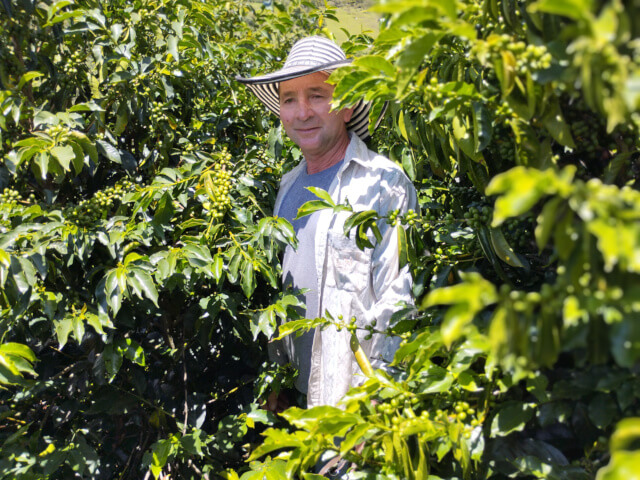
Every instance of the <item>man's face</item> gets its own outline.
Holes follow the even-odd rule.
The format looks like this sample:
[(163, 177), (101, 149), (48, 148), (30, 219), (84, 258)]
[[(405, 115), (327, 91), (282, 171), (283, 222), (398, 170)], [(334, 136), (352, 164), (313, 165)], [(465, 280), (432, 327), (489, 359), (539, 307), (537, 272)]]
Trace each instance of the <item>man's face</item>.
[(328, 75), (322, 72), (317, 72), (280, 83), (280, 117), (286, 132), (295, 144), (299, 146), (306, 157), (320, 157), (324, 154), (331, 151), (334, 146), (348, 137), (345, 123), (351, 119), (352, 109), (330, 112), (330, 104), (334, 87), (326, 82)]

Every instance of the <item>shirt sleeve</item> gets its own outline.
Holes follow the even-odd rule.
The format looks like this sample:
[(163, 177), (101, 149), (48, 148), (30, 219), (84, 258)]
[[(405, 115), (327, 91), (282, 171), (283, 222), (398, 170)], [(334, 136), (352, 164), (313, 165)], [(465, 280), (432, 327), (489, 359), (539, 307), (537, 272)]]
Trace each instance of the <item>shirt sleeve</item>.
[[(366, 323), (376, 322), (376, 330), (383, 331), (389, 326), (390, 319), (394, 312), (398, 311), (402, 302), (413, 305), (412, 288), (412, 281), (409, 265), (399, 267), (399, 245), (398, 230), (403, 227), (399, 224), (390, 226), (383, 218), (378, 224), (382, 239), (373, 249), (371, 261), (371, 284), (374, 301), (366, 316)], [(404, 215), (410, 210), (418, 211), (418, 201), (415, 188), (408, 178), (401, 172), (396, 172), (391, 178), (382, 182), (378, 212), (383, 216), (397, 209), (400, 215)], [(383, 334), (374, 334), (372, 339), (360, 341), (374, 368), (380, 368), (391, 362), (400, 342), (399, 337), (389, 337)]]

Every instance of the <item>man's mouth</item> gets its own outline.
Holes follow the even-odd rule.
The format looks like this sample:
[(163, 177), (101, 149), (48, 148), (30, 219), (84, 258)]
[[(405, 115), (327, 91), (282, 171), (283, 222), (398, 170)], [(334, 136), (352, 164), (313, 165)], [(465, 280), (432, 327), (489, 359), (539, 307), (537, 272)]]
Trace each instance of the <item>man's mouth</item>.
[(318, 129), (320, 127), (304, 127), (300, 128), (297, 128), (296, 131), (298, 131), (300, 133), (310, 133)]

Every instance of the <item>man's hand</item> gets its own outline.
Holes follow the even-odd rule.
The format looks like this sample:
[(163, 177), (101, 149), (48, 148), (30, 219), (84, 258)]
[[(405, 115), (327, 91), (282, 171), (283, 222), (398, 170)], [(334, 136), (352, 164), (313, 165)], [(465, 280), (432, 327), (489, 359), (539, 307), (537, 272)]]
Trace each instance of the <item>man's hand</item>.
[(288, 408), (290, 404), (288, 397), (283, 391), (278, 393), (274, 391), (269, 394), (266, 401), (262, 406), (264, 409), (273, 413), (280, 413)]

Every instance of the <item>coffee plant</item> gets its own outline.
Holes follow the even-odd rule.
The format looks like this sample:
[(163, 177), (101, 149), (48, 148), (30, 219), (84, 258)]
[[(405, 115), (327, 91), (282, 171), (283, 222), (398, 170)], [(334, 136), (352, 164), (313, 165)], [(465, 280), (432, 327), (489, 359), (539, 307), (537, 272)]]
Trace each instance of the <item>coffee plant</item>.
[(295, 150), (283, 147), (282, 134), (255, 99), (234, 83), (234, 76), (279, 63), (297, 37), (314, 30), (331, 10), (321, 12), (294, 1), (268, 10), (250, 2), (146, 1), (45, 1), (15, 0), (2, 3), (0, 18), (1, 60), (0, 173), (0, 387), (0, 478), (204, 478), (243, 462), (247, 416), (262, 400), (257, 394), (278, 380), (285, 386), (293, 375), (265, 364), (264, 341), (298, 299), (278, 289), (278, 253), (283, 245), (295, 241), (290, 224), (269, 216), (281, 170), (294, 162)]
[[(318, 479), (317, 462), (339, 454), (352, 466), (349, 479), (635, 479), (640, 471), (640, 302), (640, 163), (640, 7), (635, 0), (384, 0), (372, 8), (381, 15), (380, 32), (351, 35), (342, 47), (357, 59), (332, 75), (337, 106), (367, 98), (374, 118), (388, 106), (371, 146), (401, 165), (419, 190), (420, 212), (353, 212), (345, 227), (362, 248), (371, 248), (382, 221), (399, 226), (401, 262), (411, 266), (416, 304), (400, 306), (387, 333), (402, 339), (392, 366), (372, 372), (363, 358), (364, 384), (350, 391), (338, 407), (291, 408), (276, 416), (260, 408), (269, 392), (292, 387), (295, 371), (266, 362), (266, 343), (280, 325), (279, 336), (331, 324), (365, 336), (378, 331), (376, 325), (358, 333), (352, 318), (298, 319), (296, 293), (281, 290), (279, 255), (284, 245), (297, 242), (289, 222), (271, 215), (279, 179), (302, 155), (260, 103), (232, 79), (278, 68), (295, 39), (315, 32), (331, 36), (326, 23), (335, 19), (335, 8), (291, 0), (268, 8), (259, 2), (208, 0), (44, 0), (6, 0), (0, 10), (0, 479), (135, 478)], [(350, 209), (321, 196), (301, 214), (320, 208)]]
[[(604, 479), (638, 478), (638, 336), (639, 176), (638, 6), (635, 2), (547, 1), (444, 1), (410, 2), (390, 0), (372, 7), (382, 15), (381, 31), (372, 42), (352, 38), (360, 54), (352, 65), (333, 74), (337, 106), (347, 106), (362, 98), (372, 101), (374, 115), (389, 103), (388, 119), (374, 136), (375, 147), (400, 164), (419, 189), (421, 215), (376, 217), (374, 212), (355, 212), (345, 224), (373, 240), (376, 220), (404, 224), (401, 258), (413, 268), (416, 308), (401, 309), (387, 334), (402, 336), (402, 343), (388, 372), (375, 371), (336, 408), (290, 409), (281, 415), (289, 425), (266, 429), (264, 442), (250, 455), (252, 471), (241, 478), (319, 478), (313, 469), (321, 459), (340, 454), (353, 468), (348, 478), (447, 479), (509, 478)], [(318, 324), (292, 321), (285, 334)]]

